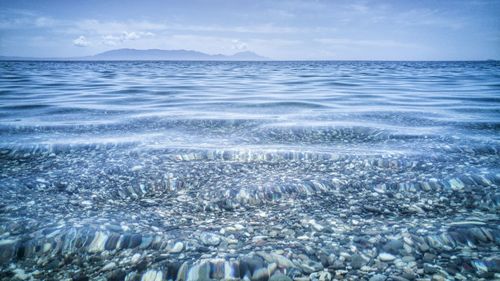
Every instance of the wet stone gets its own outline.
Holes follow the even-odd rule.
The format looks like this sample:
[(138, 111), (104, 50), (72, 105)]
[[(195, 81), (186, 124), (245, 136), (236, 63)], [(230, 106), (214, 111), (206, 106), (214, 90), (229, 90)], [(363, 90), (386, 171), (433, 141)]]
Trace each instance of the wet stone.
[(143, 260), (137, 263), (134, 267), (136, 270), (140, 272), (140, 271), (144, 271), (148, 266), (148, 261), (144, 259)]
[(425, 253), (423, 257), (423, 261), (425, 262), (429, 262), (428, 263), (433, 261), (436, 257), (436, 255), (429, 253)]
[(351, 267), (354, 269), (359, 269), (368, 262), (359, 254), (355, 254), (351, 256)]
[(404, 245), (402, 241), (398, 240), (390, 240), (383, 246), (383, 250), (388, 253), (393, 254), (398, 254), (401, 249), (402, 249)]
[[(77, 274), (74, 276), (72, 278), (73, 281), (87, 281), (91, 279), (89, 277), (84, 275), (80, 273), (81, 274)], [(114, 281), (122, 280), (124, 279), (110, 279)], [(123, 278), (125, 277), (124, 275)]]
[(388, 277), (382, 274), (377, 274), (369, 278), (369, 281), (385, 281), (387, 278)]
[(335, 261), (334, 261), (333, 265), (330, 266), (332, 269), (337, 270), (341, 269), (345, 269), (346, 266), (343, 261), (337, 260)]
[(139, 253), (134, 254), (131, 258), (130, 261), (133, 264), (135, 264), (140, 260), (141, 256)]
[(378, 257), (381, 261), (386, 262), (390, 262), (396, 259), (397, 258), (393, 255), (388, 253), (380, 253)]
[(438, 266), (430, 265), (432, 264), (425, 263), (424, 266), (424, 272), (428, 274), (433, 274), (437, 272), (438, 272), (439, 268)]
[(409, 280), (410, 280), (410, 281), (415, 279), (416, 277), (415, 273), (412, 269), (408, 268), (406, 268), (403, 270), (402, 277)]
[(107, 275), (107, 280), (112, 281), (120, 281), (125, 280), (126, 274), (127, 273), (123, 270), (115, 270), (113, 271)]
[(100, 270), (104, 271), (108, 271), (114, 269), (116, 267), (116, 263), (112, 262), (111, 262), (107, 264)]
[(299, 262), (298, 265), (302, 270), (304, 273), (308, 274), (319, 271), (323, 269), (323, 267), (321, 263), (312, 261), (310, 260), (305, 260), (307, 261)]
[(201, 242), (207, 246), (217, 246), (221, 242), (221, 238), (218, 235), (206, 232), (205, 232), (201, 234), (200, 237)]
[(293, 280), (289, 277), (283, 274), (277, 273), (279, 274), (273, 274), (269, 279), (269, 281), (291, 281)]
[(178, 253), (182, 251), (184, 247), (184, 244), (181, 242), (175, 242), (175, 243), (169, 245), (167, 248), (170, 253)]
[(389, 280), (398, 281), (409, 281), (409, 279), (403, 278), (405, 277), (391, 275), (389, 278), (391, 279)]

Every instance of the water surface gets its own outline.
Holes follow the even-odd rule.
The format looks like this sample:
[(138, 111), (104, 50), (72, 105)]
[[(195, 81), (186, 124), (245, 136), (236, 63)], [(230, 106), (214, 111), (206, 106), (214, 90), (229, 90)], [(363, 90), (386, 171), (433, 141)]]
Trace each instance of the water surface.
[(374, 278), (376, 274), (409, 279), (419, 277), (458, 279), (499, 278), (500, 211), (500, 64), (496, 62), (0, 62), (0, 263), (1, 277), (7, 279), (22, 273), (44, 280), (65, 278), (171, 280), (242, 279), (265, 280), (273, 276), (323, 278), (342, 277), (353, 280)]

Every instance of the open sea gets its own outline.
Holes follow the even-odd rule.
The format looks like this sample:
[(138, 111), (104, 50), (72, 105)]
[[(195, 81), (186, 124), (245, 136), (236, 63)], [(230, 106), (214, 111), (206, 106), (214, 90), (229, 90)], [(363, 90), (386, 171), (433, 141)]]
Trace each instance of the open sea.
[(226, 280), (264, 281), (347, 280), (393, 281), (418, 280), (500, 280), (500, 62), (96, 62), (5, 62), (0, 62), (0, 280), (96, 280), (193, 281)]

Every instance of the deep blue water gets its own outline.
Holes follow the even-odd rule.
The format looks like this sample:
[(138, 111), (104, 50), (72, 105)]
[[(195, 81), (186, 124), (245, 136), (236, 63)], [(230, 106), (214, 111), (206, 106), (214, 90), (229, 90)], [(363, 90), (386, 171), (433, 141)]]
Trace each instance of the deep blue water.
[[(310, 272), (298, 264), (311, 262), (317, 272), (341, 260), (349, 278), (367, 278), (376, 273), (401, 276), (408, 266), (420, 278), (440, 274), (447, 278), (498, 278), (500, 235), (500, 63), (496, 62), (0, 62), (0, 268), (4, 279), (16, 275), (11, 263), (28, 273), (39, 270), (41, 279), (69, 277), (77, 273), (96, 279), (114, 274), (145, 277), (161, 273), (164, 280), (178, 278), (165, 262), (217, 265), (217, 257), (227, 264), (239, 262), (238, 277), (258, 278), (241, 267), (250, 257), (264, 264), (273, 264), (273, 257), (253, 254), (275, 252), (296, 266), (280, 264), (268, 274), (279, 271), (290, 276), (309, 276)], [(61, 259), (69, 253), (81, 259), (95, 257), (83, 265), (69, 261), (56, 270), (34, 258)], [(351, 256), (360, 254), (367, 267), (377, 268), (367, 273), (353, 268)], [(134, 267), (133, 254), (146, 262), (142, 268)], [(419, 271), (425, 264), (439, 267), (439, 271)], [(404, 241), (399, 249), (386, 248), (392, 241)], [(113, 270), (98, 271), (112, 260), (116, 265)], [(384, 260), (386, 251), (396, 260)], [(377, 265), (388, 261), (387, 268)]]

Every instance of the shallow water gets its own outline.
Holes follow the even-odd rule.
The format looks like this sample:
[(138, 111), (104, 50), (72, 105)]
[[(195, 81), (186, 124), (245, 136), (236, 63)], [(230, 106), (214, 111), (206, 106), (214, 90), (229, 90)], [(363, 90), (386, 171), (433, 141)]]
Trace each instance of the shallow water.
[(500, 64), (496, 62), (0, 62), (0, 269), (3, 280), (26, 275), (36, 279), (59, 280), (65, 277), (120, 280), (197, 280), (216, 279), (287, 280), (281, 273), (291, 278), (342, 278), (350, 280), (377, 278), (442, 278), (467, 280), (500, 278), (500, 169)]

